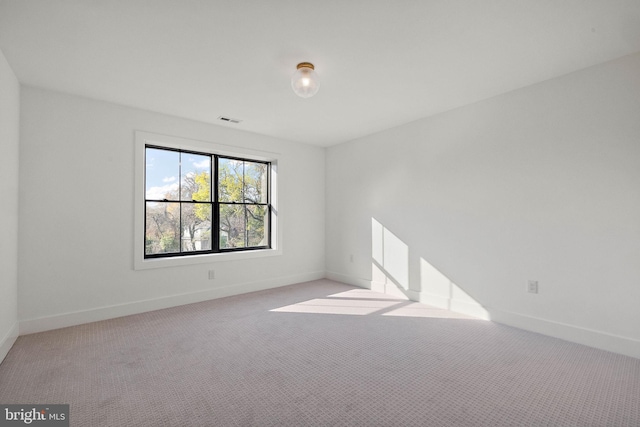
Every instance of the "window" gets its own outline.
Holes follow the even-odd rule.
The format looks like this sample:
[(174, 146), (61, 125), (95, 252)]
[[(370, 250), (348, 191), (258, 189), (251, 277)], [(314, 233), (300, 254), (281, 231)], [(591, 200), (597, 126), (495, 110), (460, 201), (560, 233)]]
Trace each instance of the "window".
[(149, 145), (145, 145), (145, 218), (144, 253), (145, 258), (177, 256), (270, 248), (270, 227), (271, 207), (269, 197), (269, 162)]
[(277, 201), (279, 153), (264, 150), (135, 131), (135, 213), (133, 241), (134, 269), (139, 270), (276, 256), (282, 255), (282, 230)]

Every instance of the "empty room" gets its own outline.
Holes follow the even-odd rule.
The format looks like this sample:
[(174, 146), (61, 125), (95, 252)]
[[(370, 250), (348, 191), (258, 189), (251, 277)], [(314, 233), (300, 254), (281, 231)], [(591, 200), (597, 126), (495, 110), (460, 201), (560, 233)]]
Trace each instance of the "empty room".
[(640, 0), (355, 0), (333, 1), (283, 0), (222, 2), (217, 0), (0, 0), (0, 426), (511, 426), (640, 427)]

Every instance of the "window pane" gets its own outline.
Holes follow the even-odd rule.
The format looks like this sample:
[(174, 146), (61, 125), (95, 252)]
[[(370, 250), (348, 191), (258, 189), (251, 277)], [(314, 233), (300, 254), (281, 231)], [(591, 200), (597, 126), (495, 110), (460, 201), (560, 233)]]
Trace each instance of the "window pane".
[(246, 228), (247, 238), (247, 246), (251, 247), (260, 246), (267, 246), (268, 242), (267, 240), (268, 222), (268, 210), (266, 206), (256, 205), (246, 205), (247, 213), (247, 224)]
[(146, 202), (146, 218), (145, 241), (145, 255), (165, 253), (179, 252), (180, 232), (180, 203), (153, 202)]
[[(269, 246), (270, 209), (268, 183), (270, 164), (252, 160), (215, 156), (205, 152), (201, 153), (145, 146), (145, 258), (160, 255), (178, 256), (204, 252), (217, 252), (217, 247), (224, 249), (247, 249)], [(215, 234), (219, 233), (219, 242), (211, 242)], [(214, 183), (218, 184), (216, 188), (211, 187)], [(219, 164), (212, 164), (215, 159)]]
[(210, 204), (182, 203), (182, 234), (181, 238), (182, 244), (182, 251), (187, 252), (205, 250), (211, 250), (211, 216), (212, 210)]
[(244, 205), (220, 204), (220, 248), (240, 248), (245, 246), (245, 209)]
[(223, 158), (219, 158), (218, 165), (218, 202), (243, 202), (243, 178), (244, 162), (236, 160)]
[(179, 165), (180, 153), (173, 151), (151, 148), (146, 148), (145, 157), (146, 166), (145, 171), (145, 198), (152, 200), (164, 200), (162, 199), (174, 200), (178, 200), (178, 187)]
[(188, 153), (181, 153), (181, 200), (186, 201), (190, 201), (194, 200), (201, 201), (211, 201), (210, 188), (211, 164), (211, 157), (206, 155), (200, 155)]
[(244, 184), (244, 194), (245, 202), (250, 203), (267, 203), (267, 165), (262, 163), (251, 162), (245, 161)]

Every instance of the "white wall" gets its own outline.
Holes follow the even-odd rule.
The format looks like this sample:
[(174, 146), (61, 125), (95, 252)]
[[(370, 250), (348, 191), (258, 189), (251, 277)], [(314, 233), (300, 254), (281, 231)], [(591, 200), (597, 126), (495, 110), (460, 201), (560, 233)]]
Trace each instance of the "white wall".
[[(20, 235), (19, 270), (19, 314), (21, 334), (271, 287), (324, 277), (324, 149), (274, 139), (221, 126), (216, 126), (34, 88), (23, 87), (21, 102)], [(281, 256), (146, 270), (133, 270), (134, 226), (134, 131), (142, 131), (280, 153), (278, 166), (280, 223), (283, 233)], [(215, 269), (215, 280), (208, 280), (208, 269)]]
[(17, 79), (0, 50), (0, 362), (2, 361), (18, 336), (17, 308), (18, 264), (18, 191), (20, 86)]
[[(398, 288), (411, 299), (485, 316), (500, 322), (640, 358), (640, 119), (640, 54), (636, 54), (328, 149), (327, 156), (327, 276), (363, 286), (385, 289)], [(528, 279), (539, 281), (539, 294), (527, 293)]]

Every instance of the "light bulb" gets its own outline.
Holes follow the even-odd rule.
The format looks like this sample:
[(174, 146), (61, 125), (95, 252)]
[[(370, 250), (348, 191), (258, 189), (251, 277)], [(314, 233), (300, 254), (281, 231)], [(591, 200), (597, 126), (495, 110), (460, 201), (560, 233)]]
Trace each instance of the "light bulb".
[(313, 96), (318, 92), (320, 84), (317, 74), (312, 63), (304, 62), (297, 65), (297, 70), (292, 76), (291, 81), (291, 85), (294, 92), (299, 96), (303, 98), (307, 98)]

